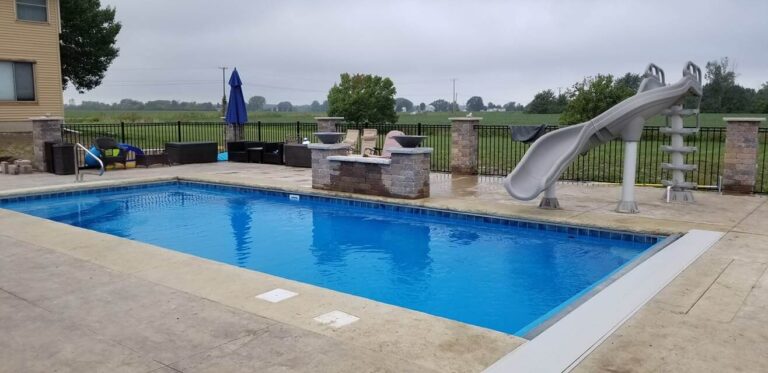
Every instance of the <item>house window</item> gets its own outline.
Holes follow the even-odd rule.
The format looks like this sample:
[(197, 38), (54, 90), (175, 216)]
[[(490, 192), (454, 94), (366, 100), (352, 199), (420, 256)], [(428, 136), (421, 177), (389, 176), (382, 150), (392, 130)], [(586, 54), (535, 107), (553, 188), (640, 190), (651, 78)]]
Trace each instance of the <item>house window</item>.
[(34, 68), (33, 63), (25, 62), (14, 62), (0, 61), (0, 101), (35, 101), (34, 74)]
[(20, 20), (44, 22), (48, 22), (47, 0), (16, 0), (17, 19)]

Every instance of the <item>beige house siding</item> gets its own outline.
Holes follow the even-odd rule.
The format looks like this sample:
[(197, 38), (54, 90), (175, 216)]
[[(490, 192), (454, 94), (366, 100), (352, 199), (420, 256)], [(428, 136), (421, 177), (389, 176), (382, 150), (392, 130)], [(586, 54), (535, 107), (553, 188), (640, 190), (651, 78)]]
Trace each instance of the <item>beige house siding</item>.
[(47, 115), (56, 116), (63, 116), (63, 95), (61, 87), (61, 72), (59, 46), (60, 17), (59, 13), (58, 0), (48, 0), (48, 22), (41, 22), (19, 21), (16, 17), (16, 0), (0, 0), (0, 61), (12, 61), (35, 62), (34, 71), (36, 102), (6, 102), (0, 101), (0, 132), (15, 132), (21, 130), (31, 131), (30, 117)]

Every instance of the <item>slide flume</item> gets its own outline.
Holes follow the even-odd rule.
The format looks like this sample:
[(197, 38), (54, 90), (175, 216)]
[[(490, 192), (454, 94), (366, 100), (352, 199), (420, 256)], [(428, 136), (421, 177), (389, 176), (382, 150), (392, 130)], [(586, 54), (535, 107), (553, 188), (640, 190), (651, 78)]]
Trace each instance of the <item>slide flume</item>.
[(634, 141), (638, 141), (646, 120), (676, 104), (682, 104), (683, 99), (689, 95), (702, 96), (701, 76), (691, 66), (698, 68), (690, 62), (683, 73), (683, 77), (677, 82), (668, 86), (664, 84), (663, 74), (654, 73), (652, 68), (659, 69), (652, 65), (648, 69), (637, 93), (621, 102), (589, 121), (559, 129), (546, 134), (534, 142), (512, 172), (504, 180), (504, 187), (511, 196), (520, 200), (532, 200), (558, 180), (560, 176), (578, 155), (587, 151), (594, 147), (619, 137)]

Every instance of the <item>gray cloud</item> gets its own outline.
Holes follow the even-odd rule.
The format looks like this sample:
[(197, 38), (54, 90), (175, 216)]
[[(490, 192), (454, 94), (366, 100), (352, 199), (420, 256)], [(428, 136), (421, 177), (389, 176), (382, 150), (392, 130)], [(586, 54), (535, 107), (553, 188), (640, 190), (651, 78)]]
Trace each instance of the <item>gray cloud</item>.
[(287, 100), (300, 104), (323, 99), (341, 72), (372, 73), (392, 77), (400, 95), (418, 103), (451, 96), (451, 78), (456, 78), (460, 102), (475, 94), (499, 104), (509, 101), (528, 102), (537, 91), (548, 88), (564, 89), (584, 77), (601, 73), (641, 72), (647, 63), (655, 62), (666, 70), (669, 80), (675, 80), (688, 59), (702, 66), (708, 61), (727, 56), (736, 64), (741, 85), (756, 88), (768, 79), (768, 2), (764, 1), (490, 1), (326, 1), (164, 0), (102, 0), (102, 4), (114, 5), (124, 28), (119, 37), (120, 56), (109, 70), (103, 86), (82, 95), (68, 89), (65, 99), (115, 101), (122, 98), (218, 101), (221, 94), (221, 66), (237, 67), (244, 81), (244, 94), (265, 96), (270, 103)]

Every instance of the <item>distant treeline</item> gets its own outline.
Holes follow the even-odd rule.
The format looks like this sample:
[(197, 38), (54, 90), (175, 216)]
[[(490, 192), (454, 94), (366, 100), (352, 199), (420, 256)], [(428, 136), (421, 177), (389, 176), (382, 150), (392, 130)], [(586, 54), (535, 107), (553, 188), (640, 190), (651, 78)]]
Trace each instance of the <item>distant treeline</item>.
[[(552, 89), (544, 90), (536, 94), (532, 101), (525, 106), (525, 112), (540, 114), (561, 114), (560, 122), (564, 124), (577, 123), (595, 116), (628, 97), (635, 94), (643, 78), (640, 74), (628, 73), (623, 76), (616, 78), (609, 74), (586, 78), (564, 91), (557, 94)], [(705, 65), (703, 92), (700, 108), (701, 113), (768, 113), (768, 81), (756, 89), (741, 86), (736, 82), (737, 74), (727, 57), (717, 61), (710, 61)], [(690, 99), (686, 106), (694, 106), (697, 104)]]
[[(167, 100), (153, 100), (144, 102), (128, 98), (115, 103), (106, 103), (95, 101), (83, 101), (79, 105), (72, 103), (65, 105), (65, 109), (70, 110), (97, 111), (221, 111), (222, 106), (221, 103), (187, 101)], [(262, 96), (254, 96), (249, 99), (247, 103), (247, 107), (249, 111), (268, 111), (291, 112), (324, 112), (327, 108), (327, 101), (322, 103), (315, 101), (308, 105), (294, 105), (287, 101), (283, 101), (276, 104), (268, 104)]]

